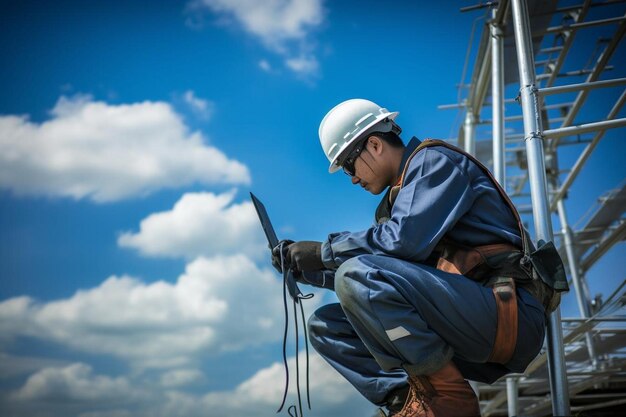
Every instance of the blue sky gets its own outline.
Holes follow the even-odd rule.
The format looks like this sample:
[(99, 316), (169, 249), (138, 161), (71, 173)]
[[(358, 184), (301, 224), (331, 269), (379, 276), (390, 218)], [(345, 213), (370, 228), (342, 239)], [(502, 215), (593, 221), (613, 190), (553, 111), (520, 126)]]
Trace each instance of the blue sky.
[[(262, 233), (247, 195), (251, 189), (264, 201), (281, 237), (321, 240), (331, 231), (368, 228), (378, 199), (352, 186), (345, 174), (330, 175), (316, 135), (320, 120), (337, 102), (354, 97), (369, 98), (399, 114), (404, 138), (447, 138), (458, 131), (457, 112), (437, 110), (437, 105), (455, 103), (473, 21), (485, 12), (462, 14), (457, 10), (473, 1), (402, 2), (294, 0), (286, 1), (207, 0), (159, 1), (4, 1), (0, 3), (0, 328), (0, 409), (3, 415), (107, 417), (142, 416), (271, 415), (279, 404), (283, 383), (280, 349), (283, 322), (280, 279), (270, 266)], [(620, 185), (625, 175), (623, 130), (608, 133), (574, 187), (566, 205), (573, 225), (603, 192)], [(313, 416), (366, 416), (374, 410), (316, 355), (312, 357)], [(607, 292), (625, 277), (616, 267), (625, 254), (622, 244), (588, 274), (592, 292)], [(595, 119), (604, 117), (619, 91), (600, 94), (587, 113)], [(307, 310), (333, 299), (333, 294), (317, 291)], [(582, 147), (572, 146), (562, 153), (563, 166), (574, 161)], [(578, 314), (569, 295), (563, 306), (564, 315)], [(625, 75), (617, 63), (611, 78)], [(511, 86), (506, 97), (514, 97), (516, 86)]]

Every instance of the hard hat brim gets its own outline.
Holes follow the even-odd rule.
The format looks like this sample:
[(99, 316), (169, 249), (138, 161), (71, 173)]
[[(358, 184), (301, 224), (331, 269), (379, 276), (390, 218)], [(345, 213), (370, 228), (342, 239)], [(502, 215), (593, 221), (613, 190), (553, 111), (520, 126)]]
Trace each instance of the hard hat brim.
[(382, 121), (387, 118), (393, 121), (398, 116), (399, 112), (390, 112), (390, 113), (382, 115), (377, 116), (376, 119), (364, 127), (359, 135), (354, 137), (348, 142), (343, 145), (337, 153), (333, 160), (330, 164), (329, 169), (329, 173), (334, 173), (340, 170), (342, 168), (338, 163), (339, 160), (343, 159), (342, 156), (346, 154), (358, 140), (367, 134), (377, 131), (373, 128)]

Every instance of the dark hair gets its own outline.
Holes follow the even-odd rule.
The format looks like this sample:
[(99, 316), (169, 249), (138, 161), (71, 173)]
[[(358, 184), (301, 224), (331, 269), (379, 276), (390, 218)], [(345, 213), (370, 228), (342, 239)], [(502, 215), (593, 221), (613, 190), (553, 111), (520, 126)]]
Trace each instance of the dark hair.
[(395, 148), (402, 148), (405, 146), (402, 140), (398, 134), (393, 131), (387, 132), (374, 132), (368, 135), (368, 137), (375, 136), (380, 138), (384, 141), (390, 145)]

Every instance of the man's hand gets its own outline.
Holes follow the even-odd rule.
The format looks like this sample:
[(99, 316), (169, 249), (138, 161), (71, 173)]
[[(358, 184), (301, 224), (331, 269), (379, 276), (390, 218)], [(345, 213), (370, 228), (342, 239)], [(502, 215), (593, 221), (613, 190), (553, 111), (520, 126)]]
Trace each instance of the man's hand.
[(321, 257), (321, 242), (313, 241), (300, 241), (291, 244), (287, 247), (286, 260), (292, 269), (302, 272), (305, 271), (316, 271), (324, 268)]
[[(292, 240), (281, 240), (275, 248), (271, 248), (272, 250), (272, 264), (279, 273), (283, 273), (281, 266), (281, 256), (280, 249), (282, 248), (283, 255), (287, 255), (287, 250), (290, 245), (295, 242)], [(285, 260), (285, 266), (289, 268), (289, 263)]]

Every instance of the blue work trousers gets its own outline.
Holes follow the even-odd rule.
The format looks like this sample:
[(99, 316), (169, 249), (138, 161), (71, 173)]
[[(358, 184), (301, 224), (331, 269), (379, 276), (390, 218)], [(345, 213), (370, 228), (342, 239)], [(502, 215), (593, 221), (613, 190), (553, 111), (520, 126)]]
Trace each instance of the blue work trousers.
[(385, 256), (373, 255), (361, 255), (344, 262), (335, 273), (335, 290), (341, 304), (324, 305), (312, 315), (308, 324), (311, 343), (317, 351), (363, 395), (374, 404), (383, 405), (388, 394), (394, 390), (406, 386), (407, 375), (427, 375), (437, 371), (452, 359), (465, 378), (490, 383), (508, 372), (522, 372), (542, 347), (545, 330), (545, 315), (542, 305), (524, 289), (518, 289), (518, 335), (516, 348), (511, 360), (506, 365), (487, 363), (495, 338), (497, 319), (496, 303), (492, 290), (463, 276), (443, 272), (431, 267)]

